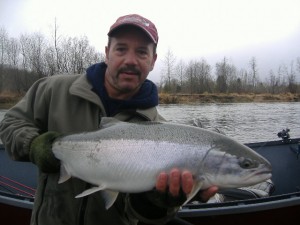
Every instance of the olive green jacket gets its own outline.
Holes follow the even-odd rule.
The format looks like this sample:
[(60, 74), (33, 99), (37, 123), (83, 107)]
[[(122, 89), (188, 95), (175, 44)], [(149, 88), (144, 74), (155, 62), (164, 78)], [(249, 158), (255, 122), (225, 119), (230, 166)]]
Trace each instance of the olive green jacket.
[[(30, 89), (21, 101), (8, 111), (0, 125), (0, 136), (8, 153), (13, 160), (24, 161), (29, 161), (30, 144), (32, 139), (45, 132), (50, 131), (56, 131), (65, 134), (86, 131), (90, 131), (98, 129), (102, 117), (106, 115), (103, 105), (98, 96), (91, 90), (92, 88), (85, 75), (57, 75), (51, 77), (38, 80)], [(166, 215), (162, 218), (157, 218), (156, 220), (148, 219), (138, 214), (133, 208), (129, 199), (131, 195), (125, 194), (120, 194), (117, 200), (111, 208), (106, 211), (100, 191), (83, 198), (75, 198), (75, 196), (90, 187), (91, 185), (79, 179), (73, 178), (62, 184), (58, 184), (59, 174), (46, 174), (39, 171), (38, 183), (31, 223), (33, 225), (115, 225), (120, 225), (137, 224), (137, 220), (141, 220), (148, 223), (158, 224), (164, 222), (175, 214), (177, 208), (172, 208), (166, 211)], [(122, 121), (142, 120), (158, 121), (163, 119), (158, 113), (156, 107), (153, 108), (123, 112), (115, 116)]]

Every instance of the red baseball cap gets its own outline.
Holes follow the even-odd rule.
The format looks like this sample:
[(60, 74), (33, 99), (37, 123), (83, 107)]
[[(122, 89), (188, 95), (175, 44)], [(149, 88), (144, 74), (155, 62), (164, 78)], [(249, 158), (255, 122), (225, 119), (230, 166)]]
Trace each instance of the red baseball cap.
[(108, 31), (108, 36), (111, 36), (113, 31), (114, 31), (120, 27), (126, 25), (130, 25), (135, 26), (141, 29), (149, 36), (152, 41), (156, 44), (158, 43), (158, 35), (157, 30), (154, 24), (149, 20), (137, 14), (130, 14), (118, 18), (115, 23), (111, 26), (109, 32)]

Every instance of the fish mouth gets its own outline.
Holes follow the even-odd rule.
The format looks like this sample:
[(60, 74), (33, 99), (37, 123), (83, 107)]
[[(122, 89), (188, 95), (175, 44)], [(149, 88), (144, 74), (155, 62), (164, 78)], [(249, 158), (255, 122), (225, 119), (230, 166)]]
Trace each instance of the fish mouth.
[(266, 174), (270, 174), (273, 172), (270, 170), (265, 170), (263, 171), (259, 171), (254, 174), (255, 175), (261, 175)]
[(271, 174), (272, 172), (272, 168), (270, 163), (266, 164), (260, 164), (257, 169), (255, 173), (253, 174), (254, 176), (258, 175)]
[(248, 179), (251, 180), (251, 178), (259, 177), (261, 178), (261, 182), (263, 182), (263, 181), (271, 178), (272, 176), (272, 171), (268, 169), (264, 169), (264, 170), (257, 171), (248, 176), (247, 180)]

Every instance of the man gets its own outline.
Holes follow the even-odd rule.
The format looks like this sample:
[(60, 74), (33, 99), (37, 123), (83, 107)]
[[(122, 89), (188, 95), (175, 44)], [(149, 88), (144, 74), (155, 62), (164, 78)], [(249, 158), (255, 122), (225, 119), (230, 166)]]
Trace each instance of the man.
[[(0, 135), (8, 153), (13, 160), (30, 161), (36, 164), (39, 169), (39, 177), (31, 224), (54, 225), (67, 224), (74, 225), (79, 224), (92, 225), (96, 224), (109, 225), (136, 224), (138, 220), (148, 223), (163, 223), (173, 217), (181, 204), (185, 201), (185, 196), (191, 192), (194, 184), (192, 174), (188, 171), (180, 171), (175, 168), (168, 173), (163, 171), (158, 176), (155, 190), (146, 193), (132, 194), (123, 193), (109, 210), (105, 209), (104, 202), (100, 191), (86, 197), (77, 199), (76, 195), (89, 188), (91, 185), (79, 179), (73, 178), (62, 184), (58, 184), (60, 162), (54, 156), (51, 150), (51, 144), (58, 135), (63, 134), (95, 130), (99, 128), (100, 121), (103, 116), (113, 117), (125, 121), (139, 121), (143, 120), (156, 121), (162, 120), (156, 109), (158, 102), (157, 88), (152, 82), (146, 79), (149, 73), (153, 68), (157, 58), (156, 49), (158, 41), (158, 35), (155, 25), (147, 19), (135, 14), (121, 17), (112, 25), (108, 33), (109, 40), (105, 50), (106, 56), (105, 62), (93, 65), (88, 68), (86, 75), (62, 75), (38, 80), (30, 89), (25, 96), (18, 104), (8, 111), (0, 126)], [(205, 201), (216, 192), (216, 186), (202, 193), (202, 197)]]

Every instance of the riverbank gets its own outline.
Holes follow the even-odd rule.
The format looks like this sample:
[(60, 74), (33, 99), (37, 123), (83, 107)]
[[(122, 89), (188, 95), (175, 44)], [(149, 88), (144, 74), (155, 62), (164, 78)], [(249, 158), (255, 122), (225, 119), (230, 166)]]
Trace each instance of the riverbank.
[(225, 94), (220, 93), (216, 94), (207, 93), (201, 94), (169, 94), (161, 93), (159, 96), (160, 104), (183, 104), (206, 103), (233, 103), (256, 102), (300, 102), (300, 94), (285, 93), (281, 94), (239, 94), (235, 93)]
[(0, 93), (0, 109), (7, 109), (11, 107), (17, 103), (24, 95), (10, 92), (4, 92)]
[[(207, 103), (231, 103), (254, 102), (300, 102), (300, 94), (285, 93), (281, 94), (239, 94), (235, 93), (225, 94), (220, 93), (216, 94), (207, 93), (201, 94), (175, 94), (159, 93), (159, 100), (160, 104), (184, 104)], [(11, 107), (19, 101), (24, 95), (20, 94), (12, 93), (0, 93), (0, 109), (7, 109)]]

